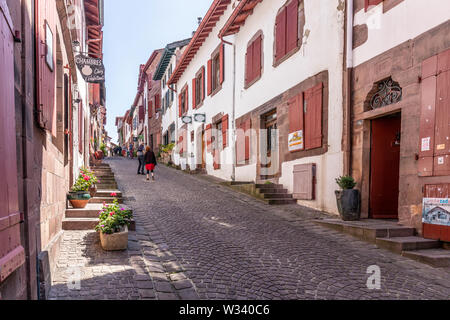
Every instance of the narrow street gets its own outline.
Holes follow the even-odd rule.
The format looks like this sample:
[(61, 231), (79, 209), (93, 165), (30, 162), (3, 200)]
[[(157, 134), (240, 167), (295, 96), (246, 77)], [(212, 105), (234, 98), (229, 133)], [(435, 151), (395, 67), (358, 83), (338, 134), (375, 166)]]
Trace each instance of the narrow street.
[[(57, 273), (53, 275), (52, 299), (424, 299), (448, 299), (450, 292), (449, 270), (433, 268), (397, 255), (351, 237), (315, 225), (310, 219), (322, 216), (296, 206), (274, 207), (210, 181), (200, 176), (189, 175), (161, 165), (157, 166), (155, 183), (146, 181), (144, 176), (136, 176), (137, 161), (115, 158), (105, 162), (110, 164), (125, 198), (125, 204), (133, 209), (137, 232), (130, 236), (129, 250), (125, 252), (104, 253), (98, 243), (98, 236), (93, 232), (67, 231), (63, 239)], [(381, 290), (369, 290), (366, 285), (369, 275), (366, 270), (373, 265), (379, 266), (381, 271)], [(72, 291), (68, 282), (78, 273), (82, 277), (78, 288)]]

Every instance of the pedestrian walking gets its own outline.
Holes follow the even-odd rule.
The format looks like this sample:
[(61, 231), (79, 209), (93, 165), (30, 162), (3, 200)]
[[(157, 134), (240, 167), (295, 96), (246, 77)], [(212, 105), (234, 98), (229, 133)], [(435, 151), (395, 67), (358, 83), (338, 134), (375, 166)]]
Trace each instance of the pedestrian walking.
[(145, 169), (144, 149), (144, 145), (142, 144), (141, 144), (138, 149), (137, 154), (138, 159), (139, 163), (138, 170), (137, 174), (140, 175), (145, 175), (144, 169)]
[(149, 146), (147, 146), (146, 149), (145, 157), (145, 161), (147, 173), (147, 180), (150, 180), (149, 175), (151, 171), (152, 178), (152, 181), (154, 181), (154, 171), (156, 164), (157, 166), (156, 158), (155, 154)]

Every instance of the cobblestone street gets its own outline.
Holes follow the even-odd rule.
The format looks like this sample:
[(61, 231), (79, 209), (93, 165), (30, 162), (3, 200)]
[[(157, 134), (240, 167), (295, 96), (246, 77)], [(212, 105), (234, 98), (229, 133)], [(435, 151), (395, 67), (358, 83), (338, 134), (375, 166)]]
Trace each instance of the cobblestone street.
[[(209, 178), (189, 175), (161, 165), (157, 166), (155, 183), (146, 181), (144, 176), (136, 176), (137, 162), (123, 159), (108, 160), (124, 195), (126, 205), (134, 210), (137, 231), (131, 234), (128, 252), (105, 253), (101, 250), (97, 234), (90, 232), (65, 232), (57, 272), (53, 277), (51, 299), (424, 299), (448, 299), (450, 295), (449, 269), (436, 269), (381, 249), (376, 246), (316, 225), (311, 220), (323, 215), (295, 205), (274, 207), (215, 183)], [(381, 290), (367, 289), (367, 267), (377, 265), (381, 270)], [(73, 291), (67, 284), (78, 275), (82, 276), (80, 286)]]

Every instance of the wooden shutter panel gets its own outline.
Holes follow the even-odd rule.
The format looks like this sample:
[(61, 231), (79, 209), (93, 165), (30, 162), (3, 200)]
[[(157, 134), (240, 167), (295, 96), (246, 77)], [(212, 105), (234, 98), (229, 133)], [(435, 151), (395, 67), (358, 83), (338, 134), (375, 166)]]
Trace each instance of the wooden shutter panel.
[(202, 86), (202, 102), (205, 98), (205, 92), (206, 94), (205, 85), (205, 67), (202, 67), (202, 82), (201, 80)]
[(212, 152), (214, 153), (213, 156), (214, 157), (213, 160), (213, 166), (215, 170), (221, 169), (220, 168), (220, 151), (217, 149), (216, 149)]
[(294, 199), (301, 200), (315, 200), (315, 164), (302, 164), (300, 165), (295, 165), (293, 172), (293, 195)]
[(17, 170), (15, 112), (14, 81), (14, 39), (8, 23), (11, 18), (3, 0), (1, 0), (2, 12), (0, 15), (0, 77), (2, 77), (0, 84), (0, 151), (2, 155), (2, 159), (0, 162), (0, 174), (2, 178), (2, 182), (0, 185), (0, 283), (2, 283), (5, 279), (25, 262), (25, 256), (24, 249), (21, 245), (20, 234), (20, 219), (17, 178)]
[(287, 6), (287, 14), (286, 12), (287, 17), (286, 43), (286, 53), (287, 53), (298, 47), (297, 46), (298, 44), (298, 0), (292, 0)]
[(245, 122), (241, 122), (237, 127), (236, 136), (236, 159), (238, 164), (241, 164), (244, 160), (245, 162)]
[(193, 99), (192, 103), (193, 109), (196, 109), (196, 78), (192, 79), (192, 101)]
[(222, 133), (223, 145), (223, 149), (225, 149), (228, 145), (228, 140), (227, 138), (229, 122), (229, 118), (228, 114), (222, 117)]
[[(56, 117), (56, 101), (55, 97), (56, 89), (56, 39), (57, 33), (56, 26), (57, 14), (55, 1), (49, 0), (45, 0), (39, 3), (39, 9), (37, 23), (38, 34), (39, 38), (36, 43), (38, 60), (37, 62), (38, 72), (37, 86), (38, 92), (38, 122), (41, 127), (51, 132), (53, 136), (57, 136)], [(45, 42), (47, 38), (46, 29), (47, 23), (50, 28), (53, 36), (53, 70), (50, 69), (46, 62), (47, 50), (47, 46)]]
[(144, 106), (140, 106), (139, 109), (139, 120), (142, 121), (145, 119), (145, 111)]
[(256, 39), (253, 43), (252, 48), (253, 46), (253, 53), (252, 51), (253, 57), (252, 77), (252, 81), (260, 77), (261, 73), (261, 69), (262, 65), (261, 66), (262, 58), (261, 50), (262, 48), (262, 36), (260, 36), (256, 38)]
[(253, 65), (252, 61), (253, 55), (253, 45), (251, 44), (247, 47), (246, 58), (246, 69), (245, 80), (247, 86), (253, 79)]
[(182, 115), (182, 95), (181, 93), (178, 97), (179, 107), (179, 116), (181, 119)]
[(304, 136), (306, 150), (322, 147), (322, 98), (323, 84), (321, 83), (316, 86), (308, 90), (305, 94), (305, 121), (304, 125), (305, 129)]
[(188, 94), (189, 92), (188, 87), (187, 85), (184, 94), (185, 92), (185, 111), (186, 113), (189, 109), (189, 101), (188, 97), (189, 98)]
[(212, 59), (208, 60), (207, 67), (208, 77), (207, 82), (208, 96), (211, 95), (212, 91)]
[(78, 125), (79, 139), (79, 152), (82, 153), (83, 151), (83, 116), (84, 118), (83, 109), (83, 105), (81, 101), (79, 104), (79, 121)]
[(251, 120), (249, 117), (245, 122), (244, 126), (245, 134), (245, 160), (249, 160), (250, 158), (250, 146), (251, 124)]
[(276, 48), (275, 53), (275, 61), (279, 61), (286, 53), (286, 18), (287, 11), (285, 6), (276, 18), (276, 24), (275, 29), (276, 27), (275, 44)]
[(422, 64), (422, 72), (421, 95), (421, 112), (419, 133), (420, 137), (418, 169), (419, 169), (419, 176), (432, 176), (433, 172), (435, 131), (436, 96), (437, 80), (436, 74), (437, 72), (437, 55), (426, 60)]
[[(303, 131), (303, 139), (305, 136), (304, 123), (303, 94), (299, 94), (291, 99), (288, 103), (289, 107), (289, 133), (293, 133), (299, 131)], [(303, 146), (302, 151), (305, 147), (304, 139), (303, 141)]]
[(207, 148), (207, 152), (212, 152), (212, 125), (210, 124), (209, 123), (206, 127), (205, 132)]
[(161, 106), (161, 99), (159, 94), (156, 94), (155, 97), (155, 113), (157, 108), (158, 110)]
[(220, 62), (220, 83), (221, 85), (224, 81), (225, 75), (225, 65), (224, 67), (225, 59), (225, 45), (221, 43), (219, 56)]

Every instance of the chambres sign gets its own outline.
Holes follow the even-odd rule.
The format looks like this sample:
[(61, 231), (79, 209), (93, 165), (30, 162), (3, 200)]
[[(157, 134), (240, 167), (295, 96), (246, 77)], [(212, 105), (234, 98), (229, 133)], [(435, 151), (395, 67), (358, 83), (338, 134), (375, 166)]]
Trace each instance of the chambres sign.
[(83, 55), (77, 55), (75, 58), (75, 62), (84, 80), (89, 83), (101, 83), (105, 82), (105, 69), (103, 63), (101, 59), (93, 58)]

